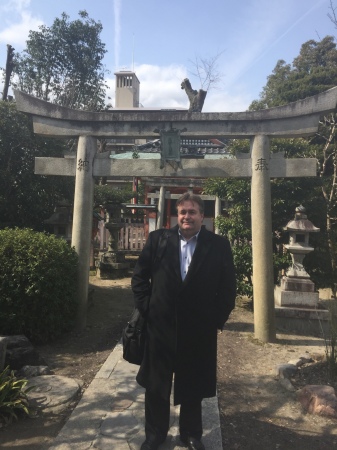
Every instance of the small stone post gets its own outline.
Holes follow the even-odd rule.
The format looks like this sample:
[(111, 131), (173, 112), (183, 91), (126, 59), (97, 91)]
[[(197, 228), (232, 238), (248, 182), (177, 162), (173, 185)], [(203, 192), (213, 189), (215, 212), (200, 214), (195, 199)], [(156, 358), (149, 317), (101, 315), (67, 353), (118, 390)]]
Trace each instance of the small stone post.
[(158, 211), (157, 220), (156, 229), (159, 229), (163, 227), (164, 210), (165, 204), (165, 187), (161, 185), (160, 190), (158, 205)]
[[(215, 213), (214, 217), (217, 218), (219, 216), (221, 216), (221, 199), (217, 196), (216, 195), (215, 202)], [(215, 229), (215, 234), (219, 234), (219, 230), (216, 226)]]
[(77, 330), (83, 330), (86, 325), (89, 277), (90, 253), (90, 249), (92, 230), (93, 204), (93, 192), (94, 188), (93, 167), (93, 160), (96, 152), (97, 142), (95, 138), (88, 136), (80, 136), (78, 143), (76, 169), (74, 204), (72, 238), (71, 246), (74, 246), (79, 258), (78, 277), (78, 287), (77, 291), (78, 299), (78, 307), (76, 324)]
[(251, 197), (253, 264), (253, 287), (254, 311), (255, 337), (263, 342), (274, 342), (276, 338), (275, 323), (273, 269), (272, 245), (271, 202), (270, 172), (269, 170), (270, 160), (269, 137), (265, 135), (256, 135), (252, 140), (251, 159), (252, 157), (252, 174)]

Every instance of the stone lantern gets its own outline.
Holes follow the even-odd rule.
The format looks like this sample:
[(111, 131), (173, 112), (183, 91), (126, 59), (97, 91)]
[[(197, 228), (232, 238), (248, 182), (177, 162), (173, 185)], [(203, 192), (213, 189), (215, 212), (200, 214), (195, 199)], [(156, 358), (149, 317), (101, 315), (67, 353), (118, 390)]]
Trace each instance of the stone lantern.
[(315, 227), (307, 218), (305, 207), (301, 205), (295, 209), (295, 218), (289, 222), (284, 229), (289, 232), (289, 244), (285, 245), (286, 249), (291, 253), (292, 260), (292, 264), (286, 272), (286, 275), (282, 278), (280, 287), (277, 286), (275, 290), (275, 304), (279, 306), (298, 306), (314, 308), (318, 305), (319, 295), (315, 290), (315, 286), (310, 277), (303, 266), (303, 260), (306, 255), (315, 249), (309, 245), (309, 234), (313, 232), (319, 232), (319, 228)]
[(120, 216), (121, 205), (116, 203), (117, 204), (110, 204), (106, 205), (107, 215), (107, 221), (105, 224), (105, 228), (109, 230), (110, 234), (108, 251), (102, 254), (99, 263), (98, 261), (99, 277), (105, 279), (115, 279), (127, 276), (130, 265), (129, 263), (125, 261), (125, 257), (123, 253), (118, 250), (118, 233), (122, 226)]

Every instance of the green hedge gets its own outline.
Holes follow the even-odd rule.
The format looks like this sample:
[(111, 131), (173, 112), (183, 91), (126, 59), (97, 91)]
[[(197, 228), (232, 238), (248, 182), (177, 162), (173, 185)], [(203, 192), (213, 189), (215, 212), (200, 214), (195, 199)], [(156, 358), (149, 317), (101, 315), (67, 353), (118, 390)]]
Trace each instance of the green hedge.
[(34, 231), (30, 229), (6, 229), (0, 231), (0, 335), (6, 335), (23, 334), (33, 341), (38, 342), (51, 341), (73, 327), (76, 311), (76, 300), (75, 296), (78, 258), (75, 252), (65, 241), (54, 236)]

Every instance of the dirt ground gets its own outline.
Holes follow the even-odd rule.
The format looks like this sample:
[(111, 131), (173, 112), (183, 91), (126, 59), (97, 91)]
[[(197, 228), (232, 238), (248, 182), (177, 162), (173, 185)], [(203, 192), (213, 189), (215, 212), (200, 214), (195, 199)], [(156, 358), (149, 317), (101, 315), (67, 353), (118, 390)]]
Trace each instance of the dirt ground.
[[(224, 449), (257, 450), (266, 449), (295, 450), (320, 450), (337, 449), (337, 419), (330, 419), (303, 413), (295, 392), (289, 392), (281, 386), (275, 374), (275, 367), (280, 364), (285, 364), (302, 356), (311, 356), (315, 362), (304, 365), (291, 381), (297, 390), (308, 384), (328, 384), (325, 358), (325, 345), (323, 340), (312, 336), (306, 337), (278, 330), (276, 343), (262, 344), (254, 339), (253, 326), (253, 313), (247, 305), (242, 305), (234, 310), (224, 332), (219, 335), (218, 344), (218, 393), (223, 445)], [(337, 393), (337, 383), (333, 383), (334, 389)]]
[[(221, 425), (224, 449), (239, 450), (262, 450), (266, 449), (295, 450), (324, 450), (337, 448), (337, 420), (305, 414), (296, 399), (296, 394), (285, 390), (276, 379), (275, 370), (276, 365), (286, 363), (303, 355), (315, 356), (315, 363), (307, 364), (292, 381), (297, 390), (306, 384), (327, 384), (325, 365), (321, 360), (324, 355), (324, 342), (316, 337), (304, 337), (278, 332), (277, 342), (272, 344), (262, 344), (254, 339), (253, 326), (253, 313), (247, 304), (241, 304), (233, 313), (223, 333), (219, 334), (218, 345), (218, 390)], [(102, 280), (92, 276), (89, 281), (94, 289), (93, 299), (89, 306), (87, 327), (83, 333), (71, 333), (51, 345), (40, 346), (36, 348), (55, 374), (83, 380), (84, 385), (83, 390), (87, 387), (121, 337), (121, 331), (130, 316), (133, 306), (129, 278), (118, 280)], [(69, 416), (79, 398), (63, 413), (58, 415), (40, 416), (24, 419), (0, 429), (0, 448), (19, 450), (46, 450)]]

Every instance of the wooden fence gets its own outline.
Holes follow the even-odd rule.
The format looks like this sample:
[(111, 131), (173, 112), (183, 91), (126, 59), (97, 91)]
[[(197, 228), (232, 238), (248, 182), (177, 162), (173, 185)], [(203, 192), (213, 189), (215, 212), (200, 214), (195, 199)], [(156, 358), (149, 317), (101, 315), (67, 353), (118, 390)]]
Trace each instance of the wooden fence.
[(134, 251), (136, 252), (142, 250), (144, 246), (146, 241), (145, 234), (144, 223), (125, 223), (123, 227), (120, 229), (118, 246), (119, 250), (130, 251)]

